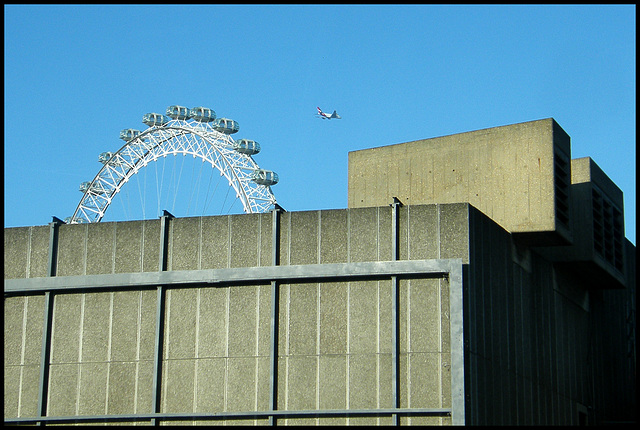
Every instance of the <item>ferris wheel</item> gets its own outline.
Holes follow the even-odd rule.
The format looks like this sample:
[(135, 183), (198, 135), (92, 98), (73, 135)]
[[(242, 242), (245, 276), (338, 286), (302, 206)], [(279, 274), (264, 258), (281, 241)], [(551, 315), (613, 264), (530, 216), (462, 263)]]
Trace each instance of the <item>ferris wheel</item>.
[[(120, 132), (120, 138), (126, 142), (117, 152), (102, 152), (97, 159), (103, 165), (92, 180), (81, 183), (82, 197), (72, 216), (64, 220), (71, 224), (100, 222), (117, 195), (128, 188), (127, 184), (151, 163), (157, 164), (168, 155), (190, 155), (201, 162), (200, 171), (202, 176), (203, 165), (210, 166), (209, 173), (218, 172), (226, 190), (226, 197), (231, 192), (241, 204), (242, 211), (246, 213), (267, 212), (277, 204), (271, 188), (279, 179), (275, 172), (260, 168), (252, 157), (260, 151), (260, 145), (255, 141), (247, 139), (234, 140), (230, 137), (240, 129), (236, 121), (226, 118), (217, 118), (214, 111), (205, 107), (190, 108), (174, 105), (167, 108), (166, 114), (146, 113), (141, 121), (149, 127), (145, 130), (125, 129)], [(206, 187), (203, 200), (210, 199), (210, 187)], [(190, 186), (184, 194), (192, 193), (200, 184)], [(160, 194), (160, 181), (165, 180), (157, 178), (156, 188)], [(160, 195), (156, 212), (160, 212)], [(142, 218), (150, 216), (143, 210)], [(143, 201), (147, 198), (141, 194)]]

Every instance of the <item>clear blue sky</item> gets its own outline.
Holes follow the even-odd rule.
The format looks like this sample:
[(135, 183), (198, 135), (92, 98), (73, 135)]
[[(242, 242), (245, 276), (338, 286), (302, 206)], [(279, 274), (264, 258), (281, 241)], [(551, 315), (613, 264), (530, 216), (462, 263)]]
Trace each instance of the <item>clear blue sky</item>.
[[(63, 218), (72, 214), (80, 198), (79, 183), (93, 178), (100, 166), (96, 158), (102, 151), (115, 151), (124, 143), (117, 138), (121, 128), (146, 128), (140, 121), (145, 112), (163, 112), (168, 105), (205, 106), (240, 123), (240, 136), (257, 140), (263, 146), (255, 161), (279, 173), (281, 182), (272, 188), (280, 204), (289, 211), (347, 208), (347, 164), (349, 151), (553, 117), (572, 138), (572, 158), (590, 156), (624, 192), (626, 237), (636, 244), (636, 6), (443, 6), (423, 5), (321, 6), (307, 5), (264, 6), (252, 5), (224, 6), (42, 6), (4, 5), (4, 119), (4, 227), (48, 224), (53, 216)], [(314, 117), (316, 106), (342, 114), (341, 121), (323, 121)]]

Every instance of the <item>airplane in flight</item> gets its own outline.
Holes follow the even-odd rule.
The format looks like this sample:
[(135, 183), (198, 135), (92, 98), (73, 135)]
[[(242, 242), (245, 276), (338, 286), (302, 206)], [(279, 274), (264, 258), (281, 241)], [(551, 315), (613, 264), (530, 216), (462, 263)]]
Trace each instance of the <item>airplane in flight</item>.
[(317, 106), (318, 115), (320, 118), (325, 119), (341, 119), (341, 115), (340, 117), (334, 109), (334, 113), (330, 114), (324, 112), (318, 107)]

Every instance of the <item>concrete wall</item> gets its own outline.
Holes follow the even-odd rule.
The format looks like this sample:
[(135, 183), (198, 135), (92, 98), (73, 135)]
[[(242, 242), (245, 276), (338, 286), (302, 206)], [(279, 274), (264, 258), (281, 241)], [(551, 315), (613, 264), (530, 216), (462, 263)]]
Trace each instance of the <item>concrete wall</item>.
[[(460, 258), (464, 266), (464, 309), (466, 424), (578, 424), (583, 412), (590, 423), (628, 419), (635, 406), (635, 264), (625, 272), (627, 289), (606, 291), (590, 289), (574, 273), (550, 261), (540, 249), (527, 247), (468, 203), (399, 207), (398, 259), (405, 260)], [(387, 280), (330, 281), (280, 284), (278, 322), (278, 410), (392, 408), (391, 375), (391, 281)], [(160, 412), (264, 411), (269, 409), (271, 285), (240, 285), (169, 287), (165, 289)], [(54, 294), (48, 415), (151, 413), (157, 290), (144, 289)], [(449, 283), (442, 279), (401, 279), (399, 283), (399, 407), (436, 408), (452, 407)], [(392, 208), (382, 207), (281, 213), (279, 266), (392, 260)], [(172, 219), (168, 225), (168, 270), (272, 266), (272, 214)], [(58, 276), (158, 271), (161, 221), (147, 221), (59, 226)], [(45, 300), (41, 294), (5, 296), (5, 417), (36, 416)], [(5, 228), (5, 278), (45, 277), (49, 227)], [(279, 418), (278, 424), (390, 424), (391, 417)], [(410, 416), (401, 418), (401, 424), (449, 424), (450, 418)], [(213, 421), (266, 425), (266, 419)], [(626, 243), (627, 260), (635, 262), (635, 247)]]
[(511, 233), (527, 233), (554, 232), (544, 236), (537, 234), (538, 243), (543, 238), (553, 244), (571, 241), (570, 220), (565, 224), (556, 210), (559, 196), (562, 190), (558, 190), (559, 163), (566, 163), (566, 187), (570, 182), (570, 138), (552, 118), (541, 120), (356, 151), (349, 152), (348, 207), (353, 208), (387, 204), (395, 196), (406, 204), (415, 205), (424, 204), (469, 202)]
[[(281, 284), (279, 308), (278, 410), (393, 408), (391, 386), (391, 280), (362, 281)], [(263, 411), (269, 409), (269, 352), (271, 301), (269, 285), (236, 285), (219, 287), (167, 288), (164, 325), (161, 412)], [(151, 413), (156, 296), (154, 289), (56, 294), (53, 309), (48, 414), (62, 416), (137, 413)], [(448, 282), (438, 279), (400, 280), (400, 407), (425, 408), (451, 408)], [(391, 260), (391, 207), (285, 213), (281, 214), (280, 265)], [(272, 265), (272, 214), (174, 219), (170, 221), (168, 270), (179, 270)], [(65, 225), (59, 227), (58, 276), (157, 271), (159, 266), (160, 220), (132, 222)], [(36, 416), (44, 299), (40, 295), (5, 297), (5, 417)], [(447, 258), (467, 255), (466, 205), (444, 205), (400, 208), (399, 259)], [(36, 243), (47, 250), (49, 227), (5, 229), (5, 279), (45, 275), (33, 269), (42, 265), (42, 250), (36, 251)], [(391, 417), (282, 418), (281, 423), (390, 424)], [(451, 418), (401, 417), (401, 423), (422, 424), (448, 423)], [(266, 424), (266, 420), (236, 420), (232, 422)]]

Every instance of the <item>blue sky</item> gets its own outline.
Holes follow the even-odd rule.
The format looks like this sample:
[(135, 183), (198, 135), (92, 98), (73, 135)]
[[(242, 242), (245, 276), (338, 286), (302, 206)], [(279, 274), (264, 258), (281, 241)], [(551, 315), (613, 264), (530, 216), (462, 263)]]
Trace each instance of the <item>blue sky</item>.
[[(72, 214), (80, 199), (79, 182), (91, 180), (99, 170), (98, 153), (117, 150), (123, 143), (117, 136), (123, 128), (147, 128), (140, 120), (147, 111), (163, 113), (168, 105), (205, 106), (241, 124), (237, 137), (258, 140), (263, 151), (254, 157), (260, 166), (278, 172), (281, 182), (272, 188), (280, 204), (289, 211), (347, 208), (347, 168), (349, 151), (553, 117), (572, 138), (572, 158), (590, 156), (624, 192), (626, 236), (635, 244), (636, 206), (636, 40), (635, 5), (601, 6), (526, 6), (342, 5), (130, 6), (42, 6), (4, 5), (4, 65), (5, 117), (4, 132), (4, 227), (48, 224), (53, 216), (63, 218)], [(314, 116), (316, 106), (342, 114), (341, 121), (321, 121)]]

